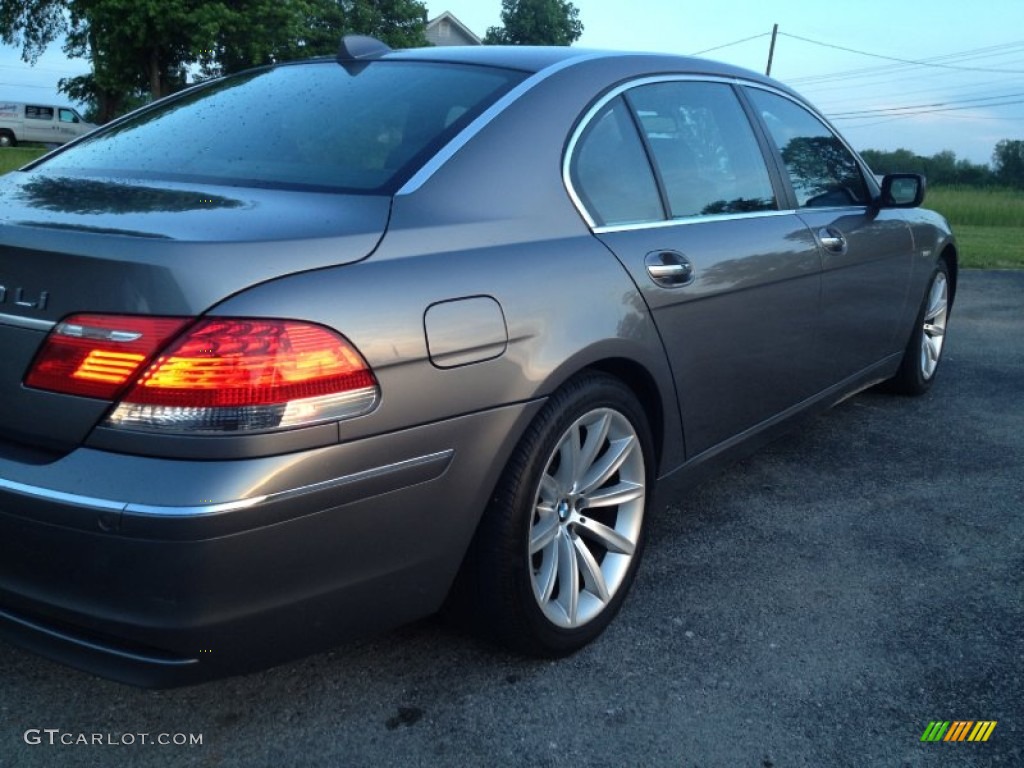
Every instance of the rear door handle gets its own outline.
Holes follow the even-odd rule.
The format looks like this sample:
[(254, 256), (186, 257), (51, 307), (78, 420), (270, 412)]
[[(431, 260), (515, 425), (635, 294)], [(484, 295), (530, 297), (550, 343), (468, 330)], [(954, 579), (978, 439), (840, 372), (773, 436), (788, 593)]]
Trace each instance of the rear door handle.
[(687, 285), (693, 282), (695, 275), (693, 265), (685, 255), (675, 251), (664, 250), (648, 253), (644, 260), (648, 274), (655, 283), (663, 287), (679, 287)]
[(833, 227), (826, 227), (818, 230), (818, 238), (823, 248), (831, 253), (842, 254), (846, 252), (847, 248), (847, 241), (843, 234), (837, 229)]

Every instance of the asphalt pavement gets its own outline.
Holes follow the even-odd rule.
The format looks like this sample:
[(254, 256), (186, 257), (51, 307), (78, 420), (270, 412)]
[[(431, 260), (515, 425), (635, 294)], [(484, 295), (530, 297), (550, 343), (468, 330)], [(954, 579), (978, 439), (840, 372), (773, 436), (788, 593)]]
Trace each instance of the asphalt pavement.
[[(624, 766), (785, 768), (792, 766), (1024, 766), (1024, 272), (964, 272), (938, 380), (927, 397), (910, 399), (869, 392), (847, 401), (653, 513), (645, 561), (623, 612), (599, 641), (571, 658), (553, 662), (519, 658), (483, 645), (433, 619), (259, 674), (171, 691), (143, 691), (91, 677), (0, 643), (0, 766)], [(986, 742), (920, 741), (931, 721), (996, 721)]]

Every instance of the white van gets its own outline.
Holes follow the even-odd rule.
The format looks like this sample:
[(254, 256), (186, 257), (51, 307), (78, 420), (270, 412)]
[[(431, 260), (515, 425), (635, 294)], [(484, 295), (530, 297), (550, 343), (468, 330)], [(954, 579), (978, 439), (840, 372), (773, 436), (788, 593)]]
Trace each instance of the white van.
[(0, 147), (16, 146), (20, 142), (38, 142), (48, 144), (63, 144), (98, 127), (86, 121), (72, 108), (0, 100)]

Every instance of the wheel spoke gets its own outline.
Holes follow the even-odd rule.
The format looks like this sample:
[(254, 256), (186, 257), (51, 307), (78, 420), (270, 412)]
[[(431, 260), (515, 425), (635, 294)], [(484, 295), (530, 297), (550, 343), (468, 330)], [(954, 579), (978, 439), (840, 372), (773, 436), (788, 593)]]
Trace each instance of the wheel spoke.
[(611, 422), (610, 414), (603, 412), (595, 422), (587, 425), (587, 437), (579, 456), (579, 463), (577, 467), (578, 475), (572, 479), (582, 485), (584, 480), (582, 476), (589, 470), (595, 461), (606, 441)]
[(580, 568), (582, 572), (585, 588), (599, 598), (602, 603), (607, 603), (610, 599), (610, 593), (600, 566), (582, 538), (576, 536), (573, 540)]
[(545, 472), (541, 478), (538, 496), (546, 503), (553, 507), (562, 492), (557, 479), (553, 477)]
[(924, 342), (924, 346), (927, 357), (932, 367), (937, 363), (941, 352), (941, 344), (934, 338), (925, 335)]
[[(559, 546), (556, 540), (553, 545), (549, 547), (543, 560), (539, 571), (535, 576), (535, 583), (540, 604), (544, 605), (550, 601), (557, 582), (559, 561)], [(556, 526), (556, 539), (559, 530)]]
[(611, 552), (632, 556), (635, 550), (635, 543), (614, 529), (595, 520), (589, 518), (578, 521), (574, 530), (580, 535), (601, 545)]
[(608, 449), (601, 458), (590, 467), (578, 490), (582, 494), (589, 496), (594, 489), (598, 488), (608, 481), (622, 465), (636, 446), (635, 438), (631, 435), (622, 439), (611, 441)]
[(558, 538), (557, 547), (559, 551), (557, 574), (559, 591), (558, 601), (563, 609), (570, 625), (575, 624), (577, 619), (579, 596), (579, 574), (576, 551), (569, 534), (565, 529), (561, 529), (561, 534)]
[(933, 285), (929, 298), (929, 305), (925, 315), (925, 320), (929, 321), (933, 320), (941, 314), (945, 312), (947, 307), (947, 296), (946, 283), (944, 279), (936, 279)]
[(549, 515), (542, 515), (541, 520), (536, 523), (531, 530), (531, 537), (529, 551), (531, 555), (535, 554), (548, 547), (554, 541), (558, 534), (559, 528), (559, 520), (557, 515), (552, 510)]
[(584, 508), (599, 508), (619, 505), (642, 498), (645, 492), (644, 486), (638, 483), (626, 482), (621, 482), (613, 486), (597, 490), (585, 497)]
[(556, 479), (562, 489), (569, 490), (573, 489), (578, 478), (580, 454), (579, 437), (579, 431), (578, 426), (574, 426), (565, 436), (558, 448), (559, 464)]

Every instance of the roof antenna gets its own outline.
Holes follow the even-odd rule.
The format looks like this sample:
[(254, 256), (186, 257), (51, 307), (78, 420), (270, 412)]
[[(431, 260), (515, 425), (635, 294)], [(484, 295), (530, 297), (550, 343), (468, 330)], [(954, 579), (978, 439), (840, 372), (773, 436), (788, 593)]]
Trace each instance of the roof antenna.
[(370, 59), (379, 58), (392, 50), (388, 45), (373, 37), (361, 35), (347, 35), (342, 38), (336, 60), (351, 74), (355, 75), (362, 71)]

